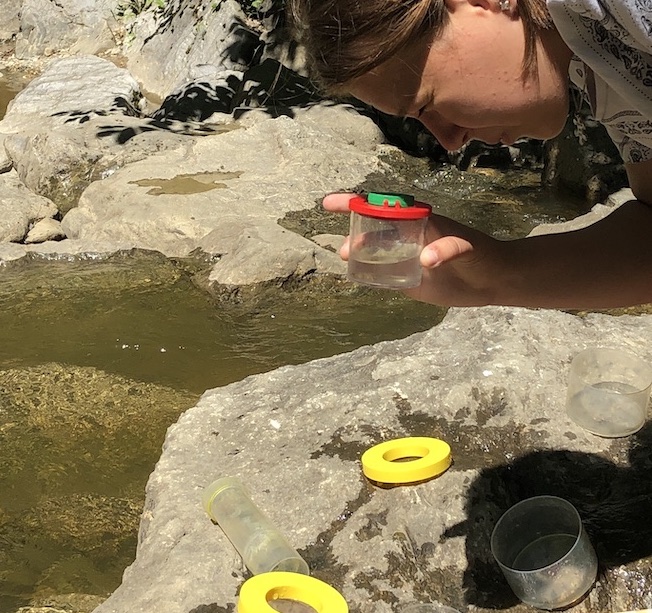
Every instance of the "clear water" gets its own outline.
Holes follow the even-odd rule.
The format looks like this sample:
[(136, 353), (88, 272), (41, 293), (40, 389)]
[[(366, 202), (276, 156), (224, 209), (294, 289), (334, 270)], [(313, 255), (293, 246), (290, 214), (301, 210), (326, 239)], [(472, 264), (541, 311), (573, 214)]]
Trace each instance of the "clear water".
[(348, 276), (350, 280), (367, 285), (397, 289), (415, 287), (419, 285), (422, 273), (419, 261), (420, 247), (416, 245), (405, 245), (395, 250), (387, 250), (372, 248), (363, 248), (351, 254), (348, 265)]
[(568, 415), (580, 426), (592, 433), (605, 437), (615, 437), (626, 436), (639, 430), (644, 424), (646, 417), (647, 393), (634, 393), (638, 390), (633, 386), (619, 382), (601, 382), (592, 386), (585, 388), (570, 398), (568, 405)]
[(559, 560), (570, 551), (577, 539), (576, 536), (565, 534), (555, 534), (542, 537), (530, 543), (517, 555), (512, 565), (514, 569), (521, 571), (529, 571), (539, 569), (549, 565)]
[(11, 101), (16, 95), (27, 83), (29, 79), (26, 75), (10, 73), (6, 71), (2, 71), (2, 76), (0, 76), (0, 120), (5, 114), (8, 106)]
[[(596, 569), (593, 562), (571, 554), (570, 559), (566, 559), (552, 570), (548, 569), (536, 575), (536, 581), (523, 580), (521, 587), (523, 591), (521, 597), (528, 603), (539, 608), (554, 609), (567, 606), (581, 598), (588, 590), (595, 580)], [(513, 567), (523, 571), (532, 571), (547, 567), (562, 559), (570, 551), (577, 541), (577, 537), (569, 534), (554, 534), (544, 536), (527, 545), (514, 560)]]

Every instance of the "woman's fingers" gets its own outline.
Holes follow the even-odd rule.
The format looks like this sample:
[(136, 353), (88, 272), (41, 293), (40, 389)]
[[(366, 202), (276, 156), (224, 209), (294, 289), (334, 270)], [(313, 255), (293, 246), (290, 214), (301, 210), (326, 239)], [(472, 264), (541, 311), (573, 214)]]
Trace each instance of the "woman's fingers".
[(350, 237), (347, 236), (344, 242), (340, 248), (339, 253), (340, 257), (345, 261), (348, 261), (349, 257), (350, 245)]
[(453, 260), (463, 255), (473, 251), (473, 245), (468, 241), (457, 236), (445, 236), (426, 245), (422, 251), (420, 258), (421, 265), (426, 268), (433, 268), (442, 264)]
[(350, 193), (332, 193), (323, 198), (323, 206), (325, 210), (332, 212), (349, 212), (349, 201), (355, 195)]

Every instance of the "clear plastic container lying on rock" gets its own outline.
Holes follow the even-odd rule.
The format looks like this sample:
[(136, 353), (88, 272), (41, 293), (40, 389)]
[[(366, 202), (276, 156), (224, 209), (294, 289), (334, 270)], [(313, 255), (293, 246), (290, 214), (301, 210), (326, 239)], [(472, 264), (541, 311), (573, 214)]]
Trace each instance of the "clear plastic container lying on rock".
[(350, 200), (349, 207), (351, 211), (350, 224), (350, 241), (348, 267), (348, 277), (351, 281), (372, 286), (393, 289), (405, 289), (419, 286), (421, 282), (422, 270), (419, 259), (424, 245), (426, 224), (431, 212), (430, 205), (416, 201), (410, 195), (369, 193), (366, 199), (357, 195)]
[(202, 497), (203, 506), (208, 515), (219, 525), (242, 558), (245, 565), (252, 574), (256, 575), (272, 571), (285, 571), (309, 575), (308, 565), (287, 540), (253, 502), (245, 487), (236, 477), (224, 477), (212, 483), (205, 488)]

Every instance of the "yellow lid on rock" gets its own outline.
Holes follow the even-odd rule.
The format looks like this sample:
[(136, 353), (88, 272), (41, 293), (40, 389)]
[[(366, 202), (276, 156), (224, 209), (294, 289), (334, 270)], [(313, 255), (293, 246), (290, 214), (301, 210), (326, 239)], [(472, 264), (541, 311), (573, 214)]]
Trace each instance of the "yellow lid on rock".
[(427, 437), (408, 437), (384, 442), (369, 449), (363, 454), (361, 459), (364, 473), (367, 478), (382, 483), (392, 484), (417, 482), (432, 478), (446, 471), (450, 466), (452, 462), (450, 445), (439, 439)]
[(247, 580), (242, 586), (240, 591), (237, 609), (237, 613), (276, 613), (277, 610), (270, 606), (269, 602), (282, 599), (294, 601), (308, 605), (317, 613), (348, 613), (348, 606), (342, 595), (331, 586), (315, 578), (306, 575), (290, 572), (275, 571), (256, 575)]

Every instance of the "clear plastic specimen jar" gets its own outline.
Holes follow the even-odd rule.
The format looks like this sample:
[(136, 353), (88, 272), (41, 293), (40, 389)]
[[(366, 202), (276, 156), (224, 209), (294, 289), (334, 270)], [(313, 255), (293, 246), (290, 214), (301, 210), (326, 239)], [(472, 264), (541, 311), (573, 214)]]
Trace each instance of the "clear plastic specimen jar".
[(287, 540), (253, 502), (244, 486), (238, 479), (231, 477), (223, 477), (206, 487), (202, 496), (202, 503), (207, 514), (219, 525), (242, 558), (246, 567), (255, 575), (272, 571), (285, 571), (309, 575), (308, 565)]
[(367, 198), (356, 196), (350, 200), (349, 207), (351, 211), (348, 271), (348, 277), (351, 281), (377, 287), (396, 289), (405, 289), (420, 286), (422, 271), (419, 258), (424, 245), (426, 224), (431, 212), (431, 206), (417, 201), (410, 195), (369, 193)]
[(491, 537), (491, 551), (516, 596), (525, 603), (536, 608), (548, 610), (564, 608), (580, 600), (591, 588), (597, 576), (597, 557), (584, 528), (578, 512), (570, 502), (554, 496), (538, 496), (521, 501), (506, 511), (496, 524)]
[(620, 349), (593, 347), (580, 352), (574, 357), (570, 367), (567, 397), (567, 413), (573, 421), (591, 433), (605, 437), (621, 437), (635, 433), (644, 425), (648, 412), (648, 405), (652, 383), (652, 366), (640, 358)]

